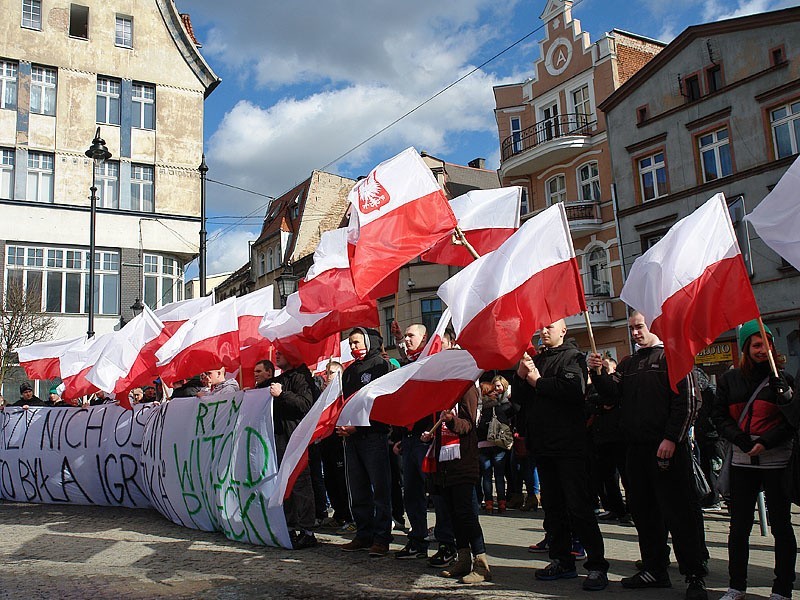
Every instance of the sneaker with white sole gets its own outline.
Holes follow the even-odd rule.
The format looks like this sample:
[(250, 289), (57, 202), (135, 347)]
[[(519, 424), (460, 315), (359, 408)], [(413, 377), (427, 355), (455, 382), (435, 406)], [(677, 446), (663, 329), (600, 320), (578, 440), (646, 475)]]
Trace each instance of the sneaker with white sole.
[(718, 600), (745, 600), (746, 595), (744, 591), (742, 591), (732, 588), (728, 588), (727, 592)]
[(645, 570), (641, 570), (632, 576), (621, 580), (622, 587), (630, 589), (661, 588), (668, 588), (672, 586), (671, 582), (667, 573), (655, 574)]

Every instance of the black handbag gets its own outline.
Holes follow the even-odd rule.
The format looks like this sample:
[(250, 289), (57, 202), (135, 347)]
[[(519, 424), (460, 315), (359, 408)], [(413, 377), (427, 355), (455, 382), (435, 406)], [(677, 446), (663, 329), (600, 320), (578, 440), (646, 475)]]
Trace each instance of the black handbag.
[(709, 496), (712, 492), (711, 488), (704, 474), (698, 458), (695, 452), (691, 451), (692, 461), (692, 468), (694, 488), (698, 498), (701, 500)]

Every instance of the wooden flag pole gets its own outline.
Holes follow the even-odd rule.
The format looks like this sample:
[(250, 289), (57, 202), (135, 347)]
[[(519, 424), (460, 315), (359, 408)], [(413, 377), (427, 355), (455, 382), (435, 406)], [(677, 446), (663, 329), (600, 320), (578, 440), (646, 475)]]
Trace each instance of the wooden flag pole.
[(764, 324), (762, 319), (759, 315), (758, 322), (760, 333), (765, 344), (767, 344), (768, 359), (772, 372), (775, 377), (779, 377), (778, 371), (772, 351), (768, 341), (768, 339)]
[(455, 231), (455, 235), (458, 240), (453, 242), (458, 245), (463, 245), (470, 253), (475, 260), (481, 257), (470, 243), (469, 243), (460, 227), (456, 226)]
[[(584, 311), (584, 315), (588, 333), (590, 344), (592, 354), (597, 354), (596, 344), (595, 341), (588, 311)], [(602, 372), (602, 366), (594, 370), (599, 374)]]

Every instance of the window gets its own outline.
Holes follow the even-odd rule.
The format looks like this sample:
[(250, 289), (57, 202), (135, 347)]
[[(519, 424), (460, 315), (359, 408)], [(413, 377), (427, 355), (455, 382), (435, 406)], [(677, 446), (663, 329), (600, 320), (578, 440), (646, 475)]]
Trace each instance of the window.
[(589, 88), (588, 84), (572, 92), (572, 97), (574, 109), (576, 116), (575, 128), (585, 127), (592, 119), (592, 115), (593, 113), (589, 93)]
[(56, 108), (56, 84), (57, 78), (56, 69), (52, 68), (37, 66), (33, 66), (31, 72), (30, 101), (30, 111), (34, 113), (54, 116)]
[(132, 48), (132, 40), (133, 32), (132, 17), (117, 15), (116, 18), (115, 43), (118, 46), (128, 48)]
[(721, 67), (718, 65), (710, 68), (706, 71), (708, 88), (709, 93), (715, 92), (719, 90), (723, 87)]
[(0, 108), (9, 109), (15, 109), (17, 102), (17, 64), (9, 61), (0, 60)]
[(438, 298), (433, 299), (422, 299), (421, 301), (422, 322), (425, 326), (428, 332), (433, 332), (437, 326), (442, 313), (442, 301)]
[(28, 156), (27, 192), (26, 199), (30, 201), (49, 203), (53, 203), (53, 187), (54, 155), (31, 151)]
[(259, 253), (259, 269), (258, 273), (260, 277), (261, 276), (265, 275), (266, 271), (266, 258), (265, 254), (263, 252)]
[(69, 36), (77, 38), (88, 39), (88, 29), (89, 7), (75, 4), (70, 4), (70, 17)]
[(772, 65), (775, 66), (781, 64), (786, 61), (785, 57), (784, 50), (783, 46), (772, 49), (770, 53)]
[(520, 215), (523, 216), (530, 212), (530, 207), (529, 202), (528, 191), (526, 187), (522, 187), (521, 192), (520, 211)]
[(42, 23), (41, 0), (23, 0), (22, 5), (22, 19), (21, 26), (30, 29), (41, 30)]
[(272, 248), (269, 248), (267, 252), (267, 272), (269, 272), (273, 271), (275, 267), (274, 264), (274, 259), (273, 252)]
[(136, 128), (145, 129), (155, 129), (155, 87), (150, 85), (134, 83), (132, 87), (132, 126)]
[(518, 117), (512, 117), (510, 120), (510, 125), (512, 140), (513, 148), (512, 152), (515, 154), (522, 151), (521, 126), (521, 119)]
[(800, 138), (800, 100), (775, 109), (770, 112), (771, 125), (777, 158), (781, 158), (798, 153)]
[(649, 109), (647, 105), (637, 108), (637, 123), (641, 123), (645, 122), (648, 118), (648, 113)]
[(107, 161), (95, 167), (96, 171), (96, 181), (98, 201), (98, 207), (104, 208), (115, 209), (119, 209), (119, 163)]
[(684, 94), (689, 102), (695, 101), (700, 99), (701, 95), (699, 79), (697, 75), (692, 76), (688, 77), (684, 80), (685, 89)]
[(659, 241), (663, 238), (666, 232), (664, 231), (646, 235), (641, 237), (642, 249), (642, 254), (651, 248)]
[[(27, 292), (41, 298), (41, 310), (54, 313), (78, 314), (86, 310), (88, 303), (89, 252), (85, 250), (51, 247), (8, 246), (7, 253), (6, 285), (19, 286)], [(119, 315), (120, 260), (118, 251), (96, 251), (95, 256), (95, 314)]]
[(608, 254), (605, 248), (596, 247), (589, 252), (587, 257), (588, 269), (590, 283), (589, 288), (593, 296), (610, 296), (610, 281), (608, 265)]
[(118, 80), (102, 77), (98, 77), (97, 82), (96, 113), (96, 123), (120, 125), (120, 100), (121, 84)]
[(384, 316), (384, 332), (385, 348), (394, 348), (396, 344), (394, 336), (391, 330), (391, 326), (395, 319), (394, 312), (394, 306), (383, 308)]
[(145, 304), (154, 310), (172, 302), (182, 300), (183, 278), (183, 271), (178, 261), (172, 258), (159, 255), (145, 254), (143, 267), (144, 271), (144, 286), (143, 295)]
[(541, 109), (542, 124), (539, 127), (539, 133), (537, 143), (541, 143), (544, 141), (548, 141), (560, 136), (560, 122), (558, 117), (559, 111), (557, 102), (554, 103)]
[(578, 170), (578, 176), (580, 195), (581, 201), (590, 201), (599, 202), (601, 198), (600, 181), (599, 176), (598, 163), (594, 161), (582, 165)]
[(564, 202), (566, 199), (566, 192), (565, 175), (558, 175), (546, 181), (546, 190), (548, 205), (552, 205), (558, 202)]
[(700, 136), (698, 140), (703, 174), (703, 181), (708, 182), (732, 174), (732, 167), (728, 129), (723, 127), (723, 129)]
[(637, 160), (640, 180), (642, 200), (647, 201), (661, 197), (667, 194), (665, 159), (664, 152), (660, 152), (653, 155)]
[(14, 174), (15, 154), (14, 150), (0, 148), (0, 198), (5, 199), (12, 199), (14, 190)]
[(131, 210), (143, 212), (154, 212), (154, 166), (133, 164), (131, 172)]

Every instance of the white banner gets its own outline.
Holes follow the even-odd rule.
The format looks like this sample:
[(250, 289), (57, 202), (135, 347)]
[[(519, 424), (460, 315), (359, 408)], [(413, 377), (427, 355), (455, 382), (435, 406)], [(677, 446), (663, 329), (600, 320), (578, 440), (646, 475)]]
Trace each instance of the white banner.
[(229, 539), (255, 544), (291, 547), (282, 506), (268, 508), (268, 501), (276, 486), (277, 464), (272, 417), (272, 401), (266, 389), (196, 398), (175, 399), (154, 409), (146, 424), (141, 451), (141, 463), (147, 488), (154, 506), (169, 520), (187, 527), (209, 531), (222, 531)]
[(132, 412), (112, 404), (88, 408), (58, 407), (6, 408), (0, 415), (0, 497), (9, 501), (135, 507), (151, 507), (140, 465), (140, 447), (150, 405), (140, 405)]

